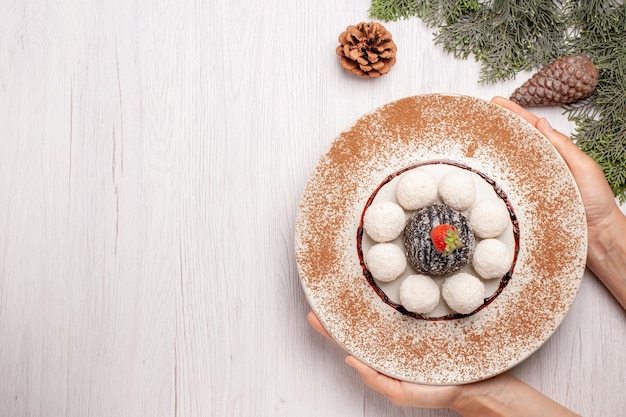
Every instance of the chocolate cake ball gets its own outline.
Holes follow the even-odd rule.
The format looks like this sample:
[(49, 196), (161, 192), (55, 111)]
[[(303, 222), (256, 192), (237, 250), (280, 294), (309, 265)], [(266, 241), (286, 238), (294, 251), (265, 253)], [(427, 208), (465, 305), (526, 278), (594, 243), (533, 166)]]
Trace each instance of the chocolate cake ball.
[[(407, 221), (403, 233), (403, 239), (408, 262), (420, 273), (435, 276), (439, 276), (451, 274), (460, 270), (471, 260), (475, 244), (475, 239), (468, 220), (461, 212), (445, 205), (433, 204), (416, 211)], [(456, 227), (463, 245), (455, 249), (452, 253), (445, 255), (436, 249), (431, 239), (431, 230), (441, 224), (447, 224)]]

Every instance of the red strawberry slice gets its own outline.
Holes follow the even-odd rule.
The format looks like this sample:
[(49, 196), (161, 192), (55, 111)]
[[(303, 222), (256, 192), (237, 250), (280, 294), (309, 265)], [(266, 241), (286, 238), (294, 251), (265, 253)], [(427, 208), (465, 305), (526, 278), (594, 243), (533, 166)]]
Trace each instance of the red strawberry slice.
[(444, 256), (448, 256), (456, 249), (463, 246), (461, 239), (456, 227), (448, 224), (443, 224), (434, 227), (430, 233), (434, 248)]

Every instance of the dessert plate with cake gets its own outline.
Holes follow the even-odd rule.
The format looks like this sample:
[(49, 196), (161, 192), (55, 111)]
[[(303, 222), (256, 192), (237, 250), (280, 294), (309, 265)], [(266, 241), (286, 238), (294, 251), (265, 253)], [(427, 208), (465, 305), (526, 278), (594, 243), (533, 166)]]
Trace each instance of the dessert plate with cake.
[(587, 233), (583, 204), (571, 173), (557, 151), (535, 128), (516, 115), (492, 103), (468, 96), (431, 94), (405, 98), (383, 106), (362, 117), (333, 141), (328, 152), (323, 155), (305, 187), (298, 209), (295, 238), (297, 264), (302, 287), (313, 310), (330, 335), (351, 354), (382, 373), (402, 380), (428, 384), (463, 384), (489, 378), (515, 366), (536, 351), (555, 331), (573, 303), (585, 269)]

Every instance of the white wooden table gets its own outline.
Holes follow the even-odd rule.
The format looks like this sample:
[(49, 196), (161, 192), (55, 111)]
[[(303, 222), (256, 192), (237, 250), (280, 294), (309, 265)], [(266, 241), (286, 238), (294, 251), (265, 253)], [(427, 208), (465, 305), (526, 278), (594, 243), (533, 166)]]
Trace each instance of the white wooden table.
[[(310, 329), (304, 320), (309, 309), (300, 287), (294, 259), (293, 226), (298, 200), (309, 174), (334, 137), (362, 115), (387, 102), (410, 95), (436, 92), (468, 94), (486, 99), (510, 93), (526, 77), (494, 85), (478, 85), (478, 64), (445, 55), (432, 41), (431, 33), (417, 18), (386, 24), (398, 45), (398, 62), (389, 74), (377, 80), (361, 80), (341, 70), (334, 52), (339, 34), (348, 25), (368, 20), (368, 1), (261, 2), (252, 0), (56, 1), (1, 0), (0, 5), (0, 417), (115, 416), (452, 416), (452, 411), (400, 409), (363, 385), (356, 372), (343, 363), (344, 353)], [(516, 376), (587, 417), (624, 415), (626, 315), (596, 278), (587, 273), (571, 312), (556, 333), (539, 351), (512, 371)], [(573, 128), (557, 108), (539, 112), (567, 134)]]

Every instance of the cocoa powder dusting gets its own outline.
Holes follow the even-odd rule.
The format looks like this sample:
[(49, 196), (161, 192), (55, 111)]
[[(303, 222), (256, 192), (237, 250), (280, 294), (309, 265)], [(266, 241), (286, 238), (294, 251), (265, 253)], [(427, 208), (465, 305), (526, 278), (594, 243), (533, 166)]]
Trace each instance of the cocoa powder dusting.
[[(381, 372), (400, 379), (433, 384), (466, 383), (492, 376), (518, 363), (540, 347), (559, 325), (573, 301), (583, 273), (586, 249), (586, 226), (579, 195), (569, 172), (552, 147), (536, 130), (516, 116), (491, 103), (463, 96), (425, 95), (402, 99), (384, 106), (364, 116), (335, 140), (311, 177), (301, 199), (296, 224), (296, 253), (301, 281), (312, 307), (330, 334), (351, 353)], [(356, 247), (356, 231), (364, 204), (374, 189), (389, 174), (416, 163), (436, 159), (445, 159), (462, 163), (484, 173), (495, 180), (507, 194), (520, 223), (520, 250), (516, 266), (509, 284), (494, 302), (475, 315), (462, 319), (443, 322), (429, 322), (405, 316), (382, 302), (367, 282), (359, 265)]]

